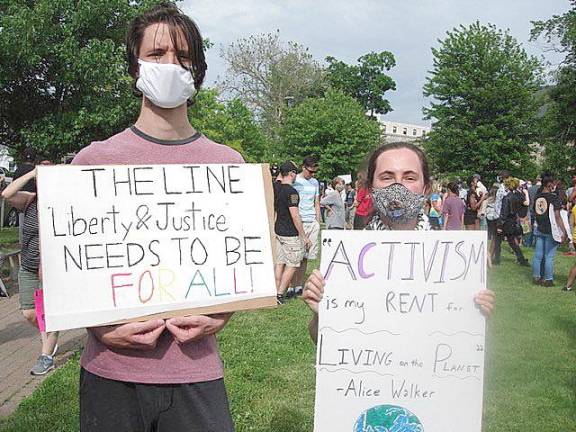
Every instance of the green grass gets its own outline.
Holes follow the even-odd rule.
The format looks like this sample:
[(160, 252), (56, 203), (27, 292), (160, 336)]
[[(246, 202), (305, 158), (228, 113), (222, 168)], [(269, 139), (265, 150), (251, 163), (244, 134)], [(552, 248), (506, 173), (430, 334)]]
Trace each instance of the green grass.
[[(575, 295), (561, 292), (560, 287), (565, 283), (567, 271), (575, 259), (557, 254), (557, 288), (545, 288), (531, 285), (531, 271), (514, 263), (510, 254), (504, 249), (502, 265), (490, 273), (490, 285), (497, 293), (497, 309), (489, 324), (487, 335), (488, 345), (486, 364), (484, 423), (484, 432), (563, 432), (576, 430), (576, 339)], [(307, 323), (310, 315), (305, 305), (300, 300), (293, 300), (280, 309), (237, 314), (219, 337), (221, 350), (226, 369), (226, 381), (237, 432), (303, 432), (312, 430), (314, 395), (314, 348), (308, 338)], [(76, 431), (78, 414), (77, 387), (78, 362), (76, 358), (48, 378), (38, 390), (6, 421), (0, 425), (1, 431)]]
[(14, 227), (12, 228), (0, 228), (0, 246), (6, 244), (11, 244), (18, 243), (19, 241), (19, 234), (18, 227)]

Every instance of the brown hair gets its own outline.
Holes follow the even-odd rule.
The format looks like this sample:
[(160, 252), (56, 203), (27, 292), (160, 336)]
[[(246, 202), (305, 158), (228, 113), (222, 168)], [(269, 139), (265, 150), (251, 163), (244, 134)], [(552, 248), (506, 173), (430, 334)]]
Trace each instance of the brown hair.
[(390, 150), (401, 149), (407, 149), (413, 151), (419, 158), (424, 179), (424, 183), (426, 187), (429, 187), (431, 183), (429, 167), (427, 159), (421, 148), (409, 142), (396, 142), (392, 143), (384, 144), (377, 148), (371, 155), (368, 162), (368, 172), (367, 185), (371, 188), (373, 183), (375, 174), (378, 157), (383, 153)]
[(340, 183), (344, 183), (343, 179), (340, 178), (340, 177), (336, 177), (331, 181), (331, 185), (333, 189), (336, 189), (336, 186)]
[(163, 2), (134, 18), (127, 33), (126, 42), (126, 53), (129, 73), (134, 80), (135, 95), (142, 96), (141, 92), (135, 88), (135, 84), (139, 67), (138, 62), (142, 40), (146, 28), (153, 24), (162, 23), (168, 24), (171, 40), (175, 48), (179, 51), (179, 30), (181, 30), (188, 45), (188, 56), (191, 62), (191, 66), (182, 63), (179, 58), (180, 65), (192, 73), (196, 90), (199, 90), (204, 80), (207, 67), (204, 54), (203, 41), (199, 29), (192, 19), (183, 13), (173, 2)]
[(356, 184), (356, 188), (358, 189), (365, 188), (369, 188), (369, 184), (368, 184), (365, 171), (359, 171), (357, 174)]

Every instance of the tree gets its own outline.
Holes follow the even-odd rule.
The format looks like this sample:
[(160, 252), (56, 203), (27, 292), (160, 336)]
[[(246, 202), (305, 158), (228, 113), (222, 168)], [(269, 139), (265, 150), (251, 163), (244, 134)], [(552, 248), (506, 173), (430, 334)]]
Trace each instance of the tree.
[(546, 111), (542, 123), (542, 133), (541, 140), (544, 147), (544, 167), (559, 173), (565, 173), (576, 168), (576, 105), (576, 0), (571, 0), (572, 8), (566, 13), (562, 15), (557, 15), (546, 21), (534, 21), (531, 36), (532, 41), (542, 37), (550, 45), (550, 49), (565, 54), (565, 58), (553, 75), (554, 84), (547, 93)]
[(128, 23), (134, 16), (159, 1), (94, 0), (85, 2), (69, 0), (41, 0), (33, 2), (20, 0), (8, 0), (3, 3), (0, 18), (0, 143), (18, 149), (29, 145), (54, 158), (71, 151), (76, 151), (90, 142), (110, 136), (129, 124), (137, 113), (139, 102), (131, 93), (131, 79), (126, 73), (124, 47), (124, 39)]
[(397, 64), (392, 52), (384, 51), (379, 53), (371, 52), (362, 56), (358, 60), (358, 65), (349, 65), (330, 56), (325, 59), (328, 63), (327, 72), (327, 79), (331, 86), (353, 97), (360, 102), (363, 107), (372, 117), (376, 113), (385, 114), (392, 111), (389, 101), (385, 97), (385, 92), (396, 89), (396, 82), (385, 73)]
[(537, 93), (541, 86), (541, 66), (538, 60), (529, 56), (512, 36), (492, 25), (484, 26), (477, 22), (467, 27), (461, 26), (448, 32), (446, 38), (440, 42), (440, 47), (432, 49), (434, 57), (433, 67), (424, 86), (424, 95), (432, 98), (429, 107), (424, 108), (425, 117), (434, 120), (433, 128), (424, 145), (437, 173), (443, 175), (464, 172), (477, 172), (490, 178), (500, 170), (508, 169), (519, 175), (534, 172), (533, 144), (536, 138), (535, 121), (540, 104), (537, 99)]
[(272, 138), (276, 138), (281, 121), (287, 106), (295, 104), (317, 92), (322, 83), (322, 69), (305, 47), (295, 42), (284, 43), (280, 38), (280, 32), (257, 35), (239, 39), (221, 52), (227, 68), (226, 76), (220, 84), (223, 89), (239, 99), (248, 107), (255, 112), (266, 134)]
[(357, 169), (368, 153), (378, 145), (380, 136), (380, 129), (378, 123), (366, 116), (363, 108), (355, 99), (336, 90), (328, 90), (323, 97), (315, 98), (310, 98), (288, 111), (280, 134), (283, 144), (284, 158), (300, 161), (307, 155), (316, 155), (320, 157), (320, 168), (319, 177), (324, 178), (332, 178), (337, 175), (351, 173)]
[(229, 146), (240, 152), (248, 162), (264, 162), (267, 145), (265, 137), (256, 123), (250, 110), (237, 98), (223, 103), (218, 100), (218, 92), (214, 89), (199, 91), (194, 105), (189, 109), (191, 120), (194, 127), (212, 140)]

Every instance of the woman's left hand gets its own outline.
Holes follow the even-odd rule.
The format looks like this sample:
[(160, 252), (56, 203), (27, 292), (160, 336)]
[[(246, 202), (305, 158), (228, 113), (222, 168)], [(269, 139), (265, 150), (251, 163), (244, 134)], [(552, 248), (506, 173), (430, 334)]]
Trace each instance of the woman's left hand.
[(477, 305), (482, 313), (486, 318), (490, 317), (494, 309), (495, 303), (495, 293), (490, 290), (481, 290), (474, 298), (475, 304)]

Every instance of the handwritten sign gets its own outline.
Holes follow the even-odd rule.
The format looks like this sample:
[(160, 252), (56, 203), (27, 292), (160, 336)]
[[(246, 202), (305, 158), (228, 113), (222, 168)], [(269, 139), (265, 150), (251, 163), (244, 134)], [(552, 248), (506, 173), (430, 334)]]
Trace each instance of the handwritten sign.
[(326, 280), (325, 295), (319, 306), (319, 328), (317, 352), (315, 431), (362, 432), (448, 432), (452, 431), (481, 432), (485, 337), (485, 320), (473, 302), (474, 295), (486, 286), (486, 236), (485, 232), (354, 231), (324, 231), (322, 241), (322, 257), (321, 270)]
[(39, 193), (38, 202), (46, 326), (47, 331), (93, 326), (157, 314), (172, 316), (193, 313), (212, 313), (275, 305), (275, 288), (271, 246), (265, 190), (269, 185), (264, 179), (265, 168), (260, 165), (241, 164), (235, 165), (74, 166), (55, 166), (39, 167), (38, 178)]

